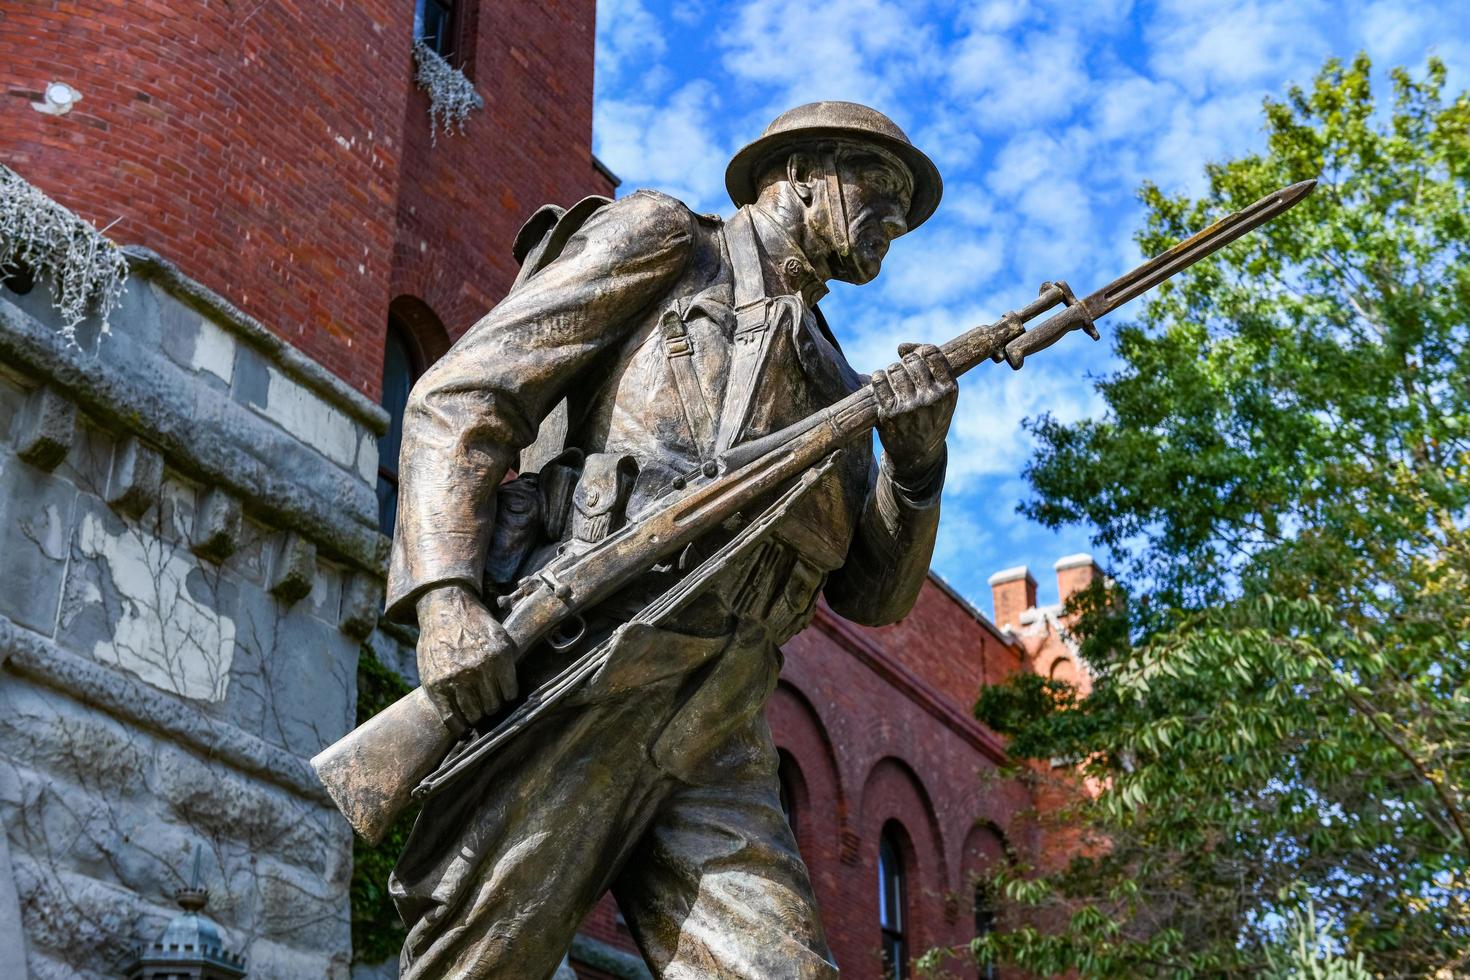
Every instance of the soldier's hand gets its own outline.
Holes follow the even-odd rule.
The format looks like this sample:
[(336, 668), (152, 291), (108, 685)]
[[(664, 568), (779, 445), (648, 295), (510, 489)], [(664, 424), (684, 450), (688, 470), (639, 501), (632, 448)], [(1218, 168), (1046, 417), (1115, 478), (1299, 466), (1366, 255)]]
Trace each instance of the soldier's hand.
[(946, 356), (934, 345), (901, 344), (898, 349), (900, 363), (873, 373), (871, 382), (878, 404), (880, 440), (893, 465), (895, 474), (901, 477), (926, 475), (939, 461), (958, 397), (958, 388)]
[(461, 585), (448, 585), (426, 592), (416, 603), (420, 631), (417, 654), (421, 682), (445, 724), (458, 732), (517, 696), (514, 642), (473, 592)]

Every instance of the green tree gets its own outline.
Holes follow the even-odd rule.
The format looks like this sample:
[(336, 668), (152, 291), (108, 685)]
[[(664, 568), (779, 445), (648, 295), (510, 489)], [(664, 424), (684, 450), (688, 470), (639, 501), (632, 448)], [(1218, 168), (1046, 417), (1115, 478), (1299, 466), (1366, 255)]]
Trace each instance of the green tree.
[(1266, 976), (1309, 902), (1330, 948), (1379, 977), (1470, 975), (1470, 397), (1470, 96), (1443, 99), (1444, 66), (1433, 61), (1422, 78), (1393, 71), (1391, 104), (1375, 103), (1367, 57), (1329, 62), (1311, 85), (1265, 103), (1266, 150), (1208, 168), (1208, 194), (1196, 201), (1143, 187), (1149, 220), (1137, 239), (1149, 254), (1281, 185), (1319, 176), (1315, 195), (1261, 230), (1157, 290), (1136, 321), (1114, 333), (1118, 367), (1098, 382), (1104, 416), (1068, 426), (1045, 417), (1030, 424), (1040, 446), (1027, 472), (1036, 495), (1020, 509), (1045, 525), (1090, 524), (1118, 580), (1079, 598), (1075, 634), (1096, 679), (1088, 699), (1034, 676), (983, 692), (976, 709), (1040, 779), (1049, 758), (1073, 759), (1105, 789), (1047, 816), (1087, 829), (1095, 846), (1064, 867), (999, 880), (1008, 902), (999, 931), (975, 942), (975, 953), (1049, 976), (1070, 969), (1094, 977)]

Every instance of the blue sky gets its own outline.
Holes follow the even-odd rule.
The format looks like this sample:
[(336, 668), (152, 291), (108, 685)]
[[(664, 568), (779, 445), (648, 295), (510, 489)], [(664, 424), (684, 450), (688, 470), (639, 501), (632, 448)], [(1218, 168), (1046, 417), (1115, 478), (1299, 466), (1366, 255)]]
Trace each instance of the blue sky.
[[(940, 341), (1028, 301), (1042, 280), (1066, 278), (1080, 294), (1095, 289), (1141, 260), (1130, 236), (1142, 219), (1135, 191), (1146, 178), (1171, 191), (1200, 191), (1204, 164), (1262, 146), (1260, 102), (1292, 82), (1307, 83), (1324, 60), (1366, 50), (1381, 69), (1396, 63), (1418, 68), (1431, 52), (1448, 62), (1452, 91), (1470, 85), (1470, 3), (1225, 0), (954, 2), (950, 0), (691, 0), (599, 0), (594, 146), (599, 157), (624, 180), (622, 193), (648, 186), (676, 195), (698, 210), (731, 213), (722, 178), (727, 159), (779, 112), (805, 101), (839, 99), (868, 103), (890, 114), (938, 164), (946, 181), (945, 198), (932, 221), (895, 244), (878, 279), (862, 288), (837, 284), (821, 305), (855, 367), (864, 372), (889, 363), (899, 341)], [(1047, 411), (1071, 421), (1101, 410), (1089, 378), (1110, 368), (1107, 332), (1116, 315), (1102, 322), (1102, 345), (1076, 335), (1034, 358), (1019, 372), (986, 363), (965, 377), (950, 443), (950, 469), (935, 568), (985, 612), (992, 610), (986, 578), (998, 569), (1027, 563), (1040, 584), (1041, 602), (1056, 601), (1055, 559), (1092, 548), (1087, 526), (1048, 531), (1014, 512), (1030, 490), (1020, 474), (1033, 449), (1020, 421)]]

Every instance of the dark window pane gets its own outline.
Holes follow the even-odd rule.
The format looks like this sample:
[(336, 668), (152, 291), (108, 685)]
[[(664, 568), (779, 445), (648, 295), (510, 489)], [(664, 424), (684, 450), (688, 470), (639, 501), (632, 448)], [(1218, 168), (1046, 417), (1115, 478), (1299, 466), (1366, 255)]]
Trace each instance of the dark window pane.
[[(982, 883), (976, 887), (974, 898), (974, 913), (975, 933), (977, 937), (984, 936), (995, 930), (995, 913), (991, 902), (989, 885)], [(995, 980), (996, 969), (993, 963), (979, 966), (979, 980)]]
[(794, 836), (796, 835), (798, 815), (796, 809), (796, 801), (793, 768), (794, 762), (789, 754), (782, 750), (779, 755), (778, 776), (780, 805)]
[(396, 518), (398, 498), (398, 488), (396, 480), (389, 480), (380, 474), (377, 483), (377, 491), (379, 510), (379, 526), (383, 533), (391, 537), (396, 526)]
[(422, 40), (432, 50), (447, 58), (453, 54), (454, 30), (454, 0), (416, 0), (414, 20), (414, 36), (416, 40)]
[(385, 342), (382, 405), (391, 418), (388, 430), (379, 440), (379, 473), (378, 488), (380, 529), (391, 537), (396, 522), (398, 471), (398, 463), (402, 440), (403, 417), (410, 391), (420, 372), (405, 329), (391, 314)]
[(883, 942), (883, 955), (886, 975), (897, 980), (904, 980), (907, 976), (907, 953), (905, 911), (905, 874), (901, 853), (893, 834), (890, 830), (885, 829), (880, 838), (878, 870), (879, 886), (879, 916)]

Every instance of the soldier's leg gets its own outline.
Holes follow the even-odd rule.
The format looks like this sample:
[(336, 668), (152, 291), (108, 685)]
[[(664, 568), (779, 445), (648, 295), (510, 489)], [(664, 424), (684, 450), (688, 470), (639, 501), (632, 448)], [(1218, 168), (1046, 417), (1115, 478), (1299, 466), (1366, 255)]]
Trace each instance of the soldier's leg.
[(673, 685), (656, 685), (631, 698), (586, 706), (548, 718), (509, 744), (493, 762), (427, 803), (392, 877), (391, 891), (410, 932), (400, 962), (404, 980), (544, 978), (552, 975), (584, 916), (606, 890), (615, 871), (653, 815), (668, 781), (647, 762), (647, 743), (669, 710)]
[(776, 754), (763, 718), (757, 718), (712, 761), (699, 785), (682, 784), (670, 794), (612, 886), (621, 908), (655, 976), (675, 980), (742, 978), (746, 980), (825, 980), (836, 977), (806, 868), (780, 806)]

